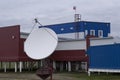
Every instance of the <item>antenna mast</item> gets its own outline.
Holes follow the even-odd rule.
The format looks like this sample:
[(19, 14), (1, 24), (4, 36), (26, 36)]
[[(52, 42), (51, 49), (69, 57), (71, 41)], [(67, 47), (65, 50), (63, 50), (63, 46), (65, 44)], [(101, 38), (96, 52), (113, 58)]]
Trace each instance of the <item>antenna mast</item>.
[(73, 6), (73, 10), (75, 11), (74, 16), (75, 27), (76, 29), (75, 35), (75, 39), (79, 39), (79, 26), (78, 22), (81, 21), (81, 16), (82, 15), (78, 14), (77, 15), (76, 6)]
[(43, 26), (38, 20), (37, 18), (33, 19), (35, 20), (35, 23), (37, 23), (41, 26)]

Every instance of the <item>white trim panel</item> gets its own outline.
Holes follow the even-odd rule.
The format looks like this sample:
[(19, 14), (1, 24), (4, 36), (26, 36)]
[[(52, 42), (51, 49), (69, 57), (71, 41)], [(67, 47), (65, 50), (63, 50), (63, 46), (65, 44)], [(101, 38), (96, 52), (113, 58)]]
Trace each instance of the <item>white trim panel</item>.
[(120, 73), (120, 69), (88, 69), (89, 72), (107, 72), (116, 73)]

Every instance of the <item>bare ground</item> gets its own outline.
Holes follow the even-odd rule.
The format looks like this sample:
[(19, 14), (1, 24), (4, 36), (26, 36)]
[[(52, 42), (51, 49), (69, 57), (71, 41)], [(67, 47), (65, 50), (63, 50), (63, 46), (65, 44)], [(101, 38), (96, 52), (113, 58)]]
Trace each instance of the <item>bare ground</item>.
[[(0, 73), (0, 80), (43, 80), (39, 78), (35, 73)], [(78, 80), (77, 78), (69, 77), (64, 75), (64, 74), (58, 74), (58, 73), (55, 74), (55, 73), (53, 74), (53, 80)], [(48, 79), (45, 80), (50, 80), (50, 77)], [(80, 80), (80, 79), (79, 80)]]

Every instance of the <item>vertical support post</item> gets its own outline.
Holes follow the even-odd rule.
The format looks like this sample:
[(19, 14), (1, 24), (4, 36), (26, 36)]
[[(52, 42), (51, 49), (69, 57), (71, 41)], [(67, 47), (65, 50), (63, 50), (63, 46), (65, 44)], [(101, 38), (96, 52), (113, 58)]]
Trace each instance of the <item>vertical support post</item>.
[(98, 72), (98, 75), (100, 75), (100, 72)]
[(11, 62), (9, 62), (9, 70), (11, 67)]
[(17, 72), (17, 62), (15, 62), (15, 72)]
[(36, 68), (39, 68), (39, 61), (36, 61)]
[(56, 63), (57, 62), (53, 61), (53, 67), (56, 71)]
[(63, 62), (60, 62), (60, 71), (63, 71)]
[(70, 73), (71, 69), (71, 63), (72, 62), (68, 61), (68, 70)]
[(6, 72), (6, 66), (7, 68), (6, 63), (6, 61), (4, 64), (4, 72)]
[(43, 60), (41, 60), (41, 68), (43, 65)]
[(42, 60), (38, 61), (38, 68), (42, 67), (41, 66), (41, 61)]
[(91, 71), (88, 71), (88, 75), (89, 77), (91, 73), (89, 72)]
[(26, 64), (27, 64), (26, 69), (28, 69), (29, 72), (30, 70), (29, 61), (27, 61)]
[(87, 72), (88, 65), (87, 64), (89, 63), (85, 62), (85, 72)]
[(66, 72), (68, 69), (68, 65), (66, 61)]
[(78, 71), (79, 67), (79, 65), (77, 61), (76, 64), (75, 70)]
[(22, 62), (19, 62), (19, 71), (22, 72)]
[(0, 65), (1, 69), (3, 68), (2, 64), (3, 65), (1, 61), (1, 67)]
[(25, 68), (25, 62), (22, 63), (22, 68), (26, 69)]
[(50, 80), (52, 80), (52, 73), (50, 76)]

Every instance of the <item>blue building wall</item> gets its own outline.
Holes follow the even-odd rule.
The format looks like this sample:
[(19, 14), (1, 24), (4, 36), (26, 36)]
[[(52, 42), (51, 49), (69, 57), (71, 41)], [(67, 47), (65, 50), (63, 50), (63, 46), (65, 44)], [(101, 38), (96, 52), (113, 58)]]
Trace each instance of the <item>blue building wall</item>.
[(110, 23), (96, 22), (81, 22), (84, 33), (86, 29), (87, 31), (88, 29), (88, 35), (90, 35), (90, 30), (95, 30), (95, 36), (98, 37), (98, 30), (103, 30), (103, 37), (108, 37), (108, 33), (110, 33)]
[(89, 68), (94, 69), (120, 69), (120, 44), (112, 44), (114, 45), (109, 45), (97, 46), (93, 46), (89, 48), (87, 52), (89, 56)]
[(63, 34), (70, 33), (81, 32), (85, 32), (86, 29), (88, 31), (88, 35), (90, 35), (90, 30), (95, 30), (95, 36), (98, 37), (98, 30), (103, 30), (103, 37), (108, 37), (108, 35), (110, 32), (110, 23), (99, 22), (95, 22), (83, 21), (79, 21), (81, 22), (77, 22), (65, 23), (61, 24), (49, 25), (43, 27), (48, 27), (55, 31), (57, 34)]

